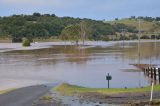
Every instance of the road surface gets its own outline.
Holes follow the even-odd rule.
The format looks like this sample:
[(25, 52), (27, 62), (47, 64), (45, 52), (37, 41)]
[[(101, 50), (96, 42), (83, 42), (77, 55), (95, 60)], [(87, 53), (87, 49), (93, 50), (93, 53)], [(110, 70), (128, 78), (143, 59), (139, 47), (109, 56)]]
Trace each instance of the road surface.
[(0, 96), (0, 106), (32, 106), (33, 102), (39, 98), (40, 97), (44, 95), (48, 92), (49, 92), (50, 88), (50, 87), (43, 85), (38, 85), (36, 86), (32, 86), (18, 89), (14, 91), (8, 92), (10, 93), (2, 94)]

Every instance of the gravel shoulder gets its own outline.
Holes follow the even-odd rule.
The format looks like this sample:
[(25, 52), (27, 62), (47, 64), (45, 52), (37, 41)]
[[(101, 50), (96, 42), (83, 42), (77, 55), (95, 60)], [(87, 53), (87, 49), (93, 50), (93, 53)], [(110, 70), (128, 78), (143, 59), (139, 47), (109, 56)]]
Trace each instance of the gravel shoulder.
[[(130, 104), (140, 103), (138, 104), (145, 103), (143, 104), (147, 105), (150, 99), (150, 92), (143, 92), (139, 93), (132, 93), (118, 94), (106, 95), (98, 93), (83, 93), (77, 96), (80, 98), (80, 99), (89, 101), (93, 102), (97, 102), (97, 101), (102, 104), (106, 103), (111, 104), (125, 104), (132, 105)], [(153, 99), (156, 100), (160, 100), (160, 92), (156, 91), (158, 92), (154, 92), (153, 95)]]
[(35, 105), (36, 106), (149, 106), (159, 106), (160, 104), (160, 92), (154, 92), (153, 95), (154, 101), (152, 103), (154, 105), (148, 105), (152, 102), (149, 102), (150, 96), (150, 92), (134, 93), (117, 94), (107, 95), (102, 94), (94, 92), (82, 93), (77, 95), (76, 93), (74, 96), (70, 96), (62, 95), (56, 92), (51, 92), (53, 93), (47, 94), (50, 96), (43, 97), (36, 102)]

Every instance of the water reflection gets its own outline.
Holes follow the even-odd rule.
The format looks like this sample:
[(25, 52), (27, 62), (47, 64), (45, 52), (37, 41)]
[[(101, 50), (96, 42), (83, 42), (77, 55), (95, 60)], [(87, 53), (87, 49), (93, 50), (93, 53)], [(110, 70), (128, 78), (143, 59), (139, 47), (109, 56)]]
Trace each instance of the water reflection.
[[(141, 73), (130, 71), (132, 72), (127, 72), (121, 70), (125, 69), (130, 69), (137, 70), (137, 68), (128, 64), (133, 64), (138, 62), (137, 43), (125, 43), (125, 47), (123, 48), (121, 43), (108, 47), (103, 46), (91, 47), (83, 47), (65, 46), (67, 47), (61, 46), (54, 46), (50, 48), (41, 49), (37, 50), (27, 50), (15, 51), (0, 53), (0, 63), (1, 71), (0, 79), (4, 79), (4, 78), (20, 80), (23, 79), (35, 81), (53, 82), (56, 80), (60, 80), (68, 82), (74, 84), (89, 87), (107, 87), (107, 82), (105, 79), (106, 74), (108, 73), (112, 74), (111, 87), (122, 87), (120, 88), (129, 87), (139, 87), (139, 81), (141, 81), (141, 86), (149, 85), (149, 83), (145, 76)], [(155, 64), (155, 63), (159, 65), (159, 55), (160, 49), (159, 47), (160, 43), (155, 44), (157, 45), (156, 50), (154, 43), (141, 43), (140, 50), (141, 56), (140, 54), (141, 63), (145, 63), (149, 64), (150, 63)], [(139, 79), (139, 73), (142, 76)]]
[[(158, 57), (159, 59), (159, 55), (160, 49), (159, 44), (158, 42), (156, 47), (155, 48), (155, 43), (153, 42), (149, 43), (145, 42), (143, 43), (141, 43), (140, 46), (140, 59), (142, 63), (146, 63), (151, 64), (149, 63), (154, 64), (159, 64)], [(138, 60), (139, 56), (138, 58), (138, 48), (136, 43), (130, 43), (128, 48), (125, 48), (124, 52), (125, 56), (125, 58), (131, 59), (134, 60)]]

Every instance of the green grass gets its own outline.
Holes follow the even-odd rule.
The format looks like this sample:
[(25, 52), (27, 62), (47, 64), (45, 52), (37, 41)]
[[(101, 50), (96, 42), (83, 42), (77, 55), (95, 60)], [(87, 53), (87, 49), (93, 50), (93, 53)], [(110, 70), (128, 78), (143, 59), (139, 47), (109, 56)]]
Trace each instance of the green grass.
[(10, 92), (16, 89), (14, 89), (13, 87), (13, 89), (9, 89), (0, 91), (0, 94), (2, 94)]
[(40, 98), (40, 100), (47, 101), (51, 101), (53, 98), (51, 94), (46, 94), (48, 95), (44, 95), (44, 96)]
[[(87, 88), (79, 86), (67, 84), (68, 83), (65, 83), (61, 84), (62, 85), (56, 87), (55, 89), (54, 87), (54, 90), (59, 92), (64, 95), (72, 95), (76, 93), (81, 93), (94, 92), (104, 94), (116, 94), (129, 93), (142, 92), (146, 92), (151, 90), (151, 89), (150, 85), (149, 87), (139, 88), (126, 88), (128, 89), (122, 88), (109, 88), (111, 89), (103, 88)], [(154, 85), (154, 91), (160, 91), (160, 85), (156, 85), (155, 87)]]
[[(151, 32), (155, 30), (156, 31), (160, 31), (160, 26), (158, 26), (154, 23), (156, 22), (151, 22), (143, 20), (141, 20), (141, 29), (142, 29), (147, 32)], [(122, 20), (117, 20), (105, 22), (108, 23), (109, 23), (113, 25), (117, 23), (121, 23), (124, 24), (128, 26), (136, 27), (137, 30), (139, 26), (139, 24), (138, 20), (134, 19), (120, 19)]]

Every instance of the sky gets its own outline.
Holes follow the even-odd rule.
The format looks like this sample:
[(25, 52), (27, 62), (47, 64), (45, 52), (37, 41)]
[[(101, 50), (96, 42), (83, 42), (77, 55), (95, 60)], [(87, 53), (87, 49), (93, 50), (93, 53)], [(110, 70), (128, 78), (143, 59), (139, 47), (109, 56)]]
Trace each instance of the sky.
[(9, 16), (15, 14), (33, 14), (34, 12), (38, 12), (42, 14), (48, 14), (46, 13), (52, 14), (56, 14), (56, 15), (61, 17), (66, 16), (74, 17), (77, 18), (77, 17), (82, 18), (87, 18), (99, 20), (104, 20), (102, 19), (109, 20), (113, 20), (116, 18), (127, 18), (131, 16), (150, 16), (155, 17), (160, 16), (159, 14), (160, 12), (160, 0), (0, 0), (0, 16)]

